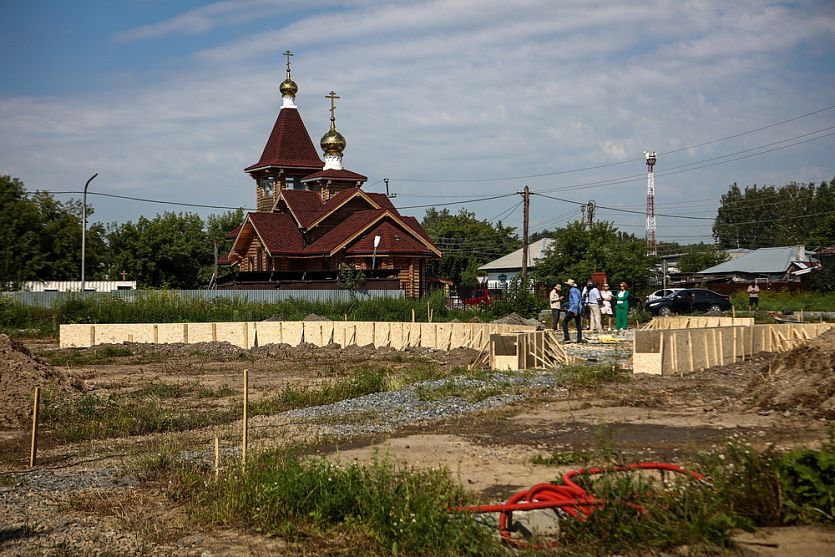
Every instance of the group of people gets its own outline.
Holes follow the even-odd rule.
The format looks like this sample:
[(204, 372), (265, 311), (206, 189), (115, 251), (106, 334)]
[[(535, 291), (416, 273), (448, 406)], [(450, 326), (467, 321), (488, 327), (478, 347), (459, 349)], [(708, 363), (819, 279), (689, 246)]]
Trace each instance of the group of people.
[(577, 343), (583, 343), (582, 336), (584, 309), (587, 309), (588, 329), (593, 332), (604, 331), (602, 322), (604, 315), (608, 324), (606, 330), (611, 331), (613, 314), (615, 322), (615, 329), (618, 334), (627, 329), (627, 323), (629, 308), (629, 295), (628, 286), (625, 282), (621, 282), (617, 294), (611, 291), (608, 284), (604, 283), (600, 288), (590, 279), (581, 292), (576, 283), (573, 279), (569, 279), (564, 283), (568, 290), (567, 298), (563, 293), (563, 286), (559, 283), (555, 284), (549, 293), (549, 299), (553, 322), (553, 330), (558, 331), (561, 313), (565, 313), (562, 323), (564, 342), (570, 342), (569, 325), (574, 322), (577, 334)]

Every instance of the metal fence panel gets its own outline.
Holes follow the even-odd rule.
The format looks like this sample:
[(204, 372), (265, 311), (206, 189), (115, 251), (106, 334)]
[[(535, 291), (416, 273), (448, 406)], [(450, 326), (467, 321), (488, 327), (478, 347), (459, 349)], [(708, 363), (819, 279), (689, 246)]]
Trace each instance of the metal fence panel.
[(176, 296), (184, 300), (236, 299), (243, 302), (262, 303), (274, 303), (292, 299), (319, 302), (347, 302), (356, 300), (363, 301), (381, 298), (404, 299), (404, 290), (367, 290), (363, 291), (337, 290), (124, 290), (126, 291), (102, 292), (10, 292), (0, 293), (0, 297), (6, 297), (15, 302), (30, 306), (49, 308), (55, 304), (74, 299), (94, 299), (101, 302), (116, 298), (128, 301), (136, 300), (144, 297), (164, 295)]

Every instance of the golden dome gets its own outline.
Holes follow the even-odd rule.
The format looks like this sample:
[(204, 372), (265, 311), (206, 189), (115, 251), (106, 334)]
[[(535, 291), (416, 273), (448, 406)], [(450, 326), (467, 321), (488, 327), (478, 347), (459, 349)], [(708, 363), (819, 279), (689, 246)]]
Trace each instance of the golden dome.
[(280, 85), (280, 91), (283, 96), (289, 96), (294, 97), (298, 90), (298, 86), (291, 78), (288, 70), (287, 76), (284, 81)]
[(334, 121), (332, 118), (330, 130), (322, 137), (320, 144), (323, 151), (326, 155), (342, 155), (343, 152), (346, 146), (346, 139), (336, 130)]

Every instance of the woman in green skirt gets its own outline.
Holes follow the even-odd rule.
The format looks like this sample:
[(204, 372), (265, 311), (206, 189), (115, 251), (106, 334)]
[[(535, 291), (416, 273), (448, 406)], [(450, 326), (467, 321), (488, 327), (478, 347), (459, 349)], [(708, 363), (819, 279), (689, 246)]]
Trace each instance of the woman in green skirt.
[(617, 332), (626, 331), (628, 326), (629, 299), (630, 295), (627, 289), (627, 284), (621, 281), (619, 290), (615, 297), (615, 323)]

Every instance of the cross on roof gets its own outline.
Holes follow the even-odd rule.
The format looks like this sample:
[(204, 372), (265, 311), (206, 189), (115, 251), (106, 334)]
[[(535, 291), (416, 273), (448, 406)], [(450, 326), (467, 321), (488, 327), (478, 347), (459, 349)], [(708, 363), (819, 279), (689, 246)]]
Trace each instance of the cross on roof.
[(287, 60), (286, 64), (287, 68), (287, 72), (290, 72), (290, 57), (294, 55), (289, 49), (282, 54), (286, 56)]
[(328, 96), (327, 94), (325, 98), (330, 100), (331, 108), (330, 106), (331, 117), (331, 121), (335, 120), (335, 100), (341, 98), (334, 93), (333, 89)]

